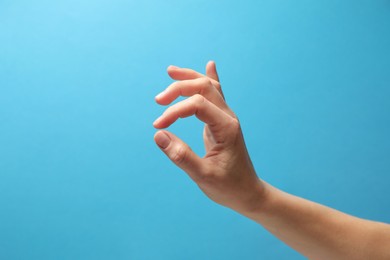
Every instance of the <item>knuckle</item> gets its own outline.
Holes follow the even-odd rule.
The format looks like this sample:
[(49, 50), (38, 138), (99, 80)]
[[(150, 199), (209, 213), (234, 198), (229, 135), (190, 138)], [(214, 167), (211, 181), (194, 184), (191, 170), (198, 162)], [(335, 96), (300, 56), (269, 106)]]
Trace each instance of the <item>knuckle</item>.
[(232, 118), (230, 124), (231, 124), (233, 128), (238, 129), (240, 128), (240, 123), (238, 119), (236, 118)]
[(237, 134), (241, 131), (241, 126), (239, 120), (236, 118), (232, 118), (230, 122), (229, 123), (229, 128), (231, 129), (232, 133)]
[(212, 86), (212, 84), (209, 78), (205, 77), (204, 77), (196, 79), (198, 80), (197, 88), (198, 86), (198, 93), (201, 94), (205, 94), (205, 92), (208, 92)]
[(205, 99), (202, 95), (198, 94), (196, 94), (192, 96), (192, 99), (195, 104), (203, 103), (205, 100)]
[(187, 150), (183, 145), (179, 145), (173, 153), (171, 157), (172, 161), (176, 164), (179, 165), (183, 163), (186, 159), (187, 155)]
[(174, 110), (175, 112), (175, 107), (173, 106), (171, 106), (167, 108), (163, 113), (163, 115), (166, 115), (171, 114)]
[(169, 85), (165, 90), (165, 92), (172, 92), (176, 91), (180, 89), (180, 81), (176, 81), (178, 82), (174, 82)]
[(206, 77), (201, 77), (203, 78), (199, 78), (199, 80), (202, 86), (211, 86), (211, 81), (210, 79)]
[(173, 82), (168, 88), (168, 90), (174, 90), (180, 88), (181, 84), (181, 81), (175, 81), (177, 82)]

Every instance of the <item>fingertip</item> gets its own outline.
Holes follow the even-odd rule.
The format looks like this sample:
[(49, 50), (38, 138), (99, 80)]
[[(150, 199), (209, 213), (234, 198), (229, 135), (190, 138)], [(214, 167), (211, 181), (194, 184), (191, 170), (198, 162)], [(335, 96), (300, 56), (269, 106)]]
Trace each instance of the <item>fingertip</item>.
[(162, 149), (166, 149), (169, 145), (171, 143), (171, 139), (169, 135), (164, 131), (159, 130), (161, 131), (156, 132), (154, 136), (154, 140), (157, 145)]
[(208, 65), (214, 65), (215, 67), (215, 63), (216, 64), (214, 60), (209, 60), (208, 63)]
[(168, 65), (167, 71), (168, 75), (172, 78), (174, 79), (175, 78), (175, 74), (177, 74), (176, 72), (178, 71), (178, 67), (171, 65), (169, 67)]
[(159, 129), (162, 127), (159, 126), (162, 118), (162, 116), (160, 116), (160, 117), (156, 119), (153, 123), (153, 127), (157, 128), (155, 129)]
[(160, 132), (162, 131), (160, 130), (158, 130), (154, 135), (153, 139), (156, 140), (156, 137), (159, 133)]
[(215, 61), (211, 60), (207, 63), (206, 68), (206, 75), (211, 78), (217, 81), (219, 81), (218, 73), (217, 72), (216, 65)]
[(161, 92), (157, 95), (155, 97), (155, 101), (160, 105), (167, 105), (171, 103), (172, 101), (169, 94), (169, 89), (165, 89), (165, 90)]
[(163, 96), (164, 95), (164, 91), (155, 96), (155, 100), (158, 104), (159, 102)]
[(180, 68), (174, 65), (170, 65), (167, 67), (167, 71), (169, 71), (178, 69)]
[(162, 94), (161, 96), (156, 96), (155, 98), (155, 102), (160, 105), (166, 106), (166, 105), (170, 104), (169, 99), (168, 101), (166, 96), (165, 98)]
[(214, 70), (216, 70), (216, 62), (213, 60), (209, 60), (207, 64), (207, 67), (209, 67), (213, 69)]

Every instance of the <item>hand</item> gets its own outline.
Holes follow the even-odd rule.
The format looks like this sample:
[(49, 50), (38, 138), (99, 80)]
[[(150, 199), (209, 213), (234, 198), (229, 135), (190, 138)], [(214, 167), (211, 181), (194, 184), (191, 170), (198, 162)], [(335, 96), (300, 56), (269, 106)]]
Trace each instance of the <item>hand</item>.
[(390, 225), (359, 219), (313, 202), (294, 196), (279, 190), (264, 182), (257, 177), (246, 148), (238, 119), (226, 103), (221, 88), (214, 62), (209, 62), (206, 67), (206, 76), (192, 70), (170, 66), (167, 73), (176, 81), (156, 97), (157, 104), (168, 105), (181, 95), (188, 98), (171, 106), (154, 122), (154, 126), (159, 129), (168, 127), (178, 119), (194, 115), (206, 124), (203, 135), (206, 153), (202, 159), (197, 155), (181, 140), (170, 132), (163, 130), (158, 131), (154, 138), (156, 143), (167, 156), (190, 176), (207, 196), (219, 204), (226, 206), (254, 220), (289, 245), (310, 259), (390, 259), (389, 249), (390, 241)]
[(168, 73), (172, 79), (177, 80), (156, 96), (156, 103), (163, 105), (168, 105), (181, 95), (189, 98), (168, 107), (165, 111), (153, 124), (156, 129), (167, 128), (178, 119), (194, 115), (205, 124), (203, 135), (206, 153), (202, 159), (192, 151), (189, 146), (170, 132), (163, 130), (158, 131), (154, 136), (154, 140), (164, 153), (179, 167), (184, 170), (208, 197), (219, 204), (229, 207), (243, 214), (248, 214), (261, 203), (264, 186), (257, 176), (252, 164), (245, 145), (239, 122), (236, 116), (226, 103), (223, 94), (214, 62), (210, 61), (206, 66), (206, 76), (193, 70), (172, 66), (168, 67)]

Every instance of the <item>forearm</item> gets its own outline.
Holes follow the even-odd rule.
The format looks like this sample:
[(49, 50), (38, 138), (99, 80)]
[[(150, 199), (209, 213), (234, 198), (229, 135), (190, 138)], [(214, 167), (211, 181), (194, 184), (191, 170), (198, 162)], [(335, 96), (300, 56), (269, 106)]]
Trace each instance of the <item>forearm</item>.
[(275, 188), (270, 185), (263, 182), (262, 186), (266, 190), (262, 191), (263, 200), (258, 202), (250, 211), (242, 213), (260, 224), (277, 237), (293, 248), (311, 259), (390, 259), (390, 225), (360, 219), (322, 205), (288, 194)]

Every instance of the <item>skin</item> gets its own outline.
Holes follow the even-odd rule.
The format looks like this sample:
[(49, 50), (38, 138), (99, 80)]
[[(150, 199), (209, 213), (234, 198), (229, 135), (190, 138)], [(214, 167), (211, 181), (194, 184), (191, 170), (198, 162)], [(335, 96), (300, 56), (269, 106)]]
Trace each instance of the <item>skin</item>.
[[(205, 75), (190, 69), (173, 66), (169, 66), (167, 70), (170, 77), (175, 81), (155, 98), (157, 103), (161, 105), (169, 106), (165, 111), (153, 124), (156, 129), (166, 129), (178, 119), (195, 115), (200, 120), (205, 123), (203, 136), (206, 153), (203, 159), (194, 153), (189, 146), (173, 134), (165, 130), (158, 130), (154, 137), (156, 143), (172, 162), (185, 171), (188, 175), (210, 199), (221, 205), (228, 207), (257, 222), (281, 240), (310, 259), (390, 259), (390, 225), (383, 223), (365, 220), (351, 216), (330, 208), (286, 193), (261, 180), (257, 175), (247, 151), (238, 118), (228, 106), (225, 101), (214, 61), (207, 62)], [(170, 104), (180, 96), (188, 97), (184, 100), (172, 105)]]

